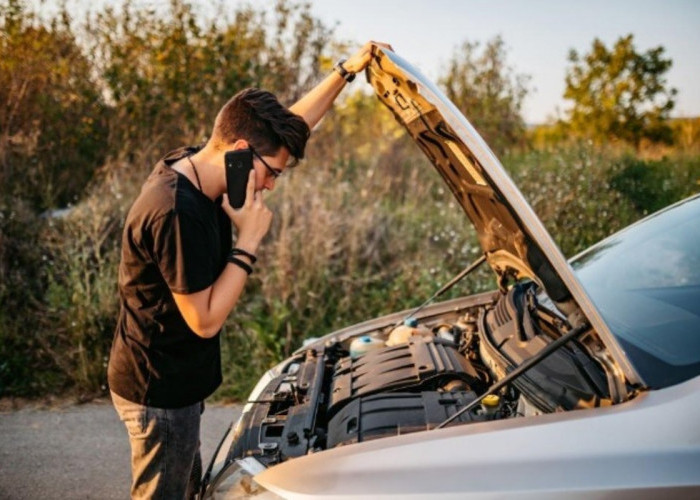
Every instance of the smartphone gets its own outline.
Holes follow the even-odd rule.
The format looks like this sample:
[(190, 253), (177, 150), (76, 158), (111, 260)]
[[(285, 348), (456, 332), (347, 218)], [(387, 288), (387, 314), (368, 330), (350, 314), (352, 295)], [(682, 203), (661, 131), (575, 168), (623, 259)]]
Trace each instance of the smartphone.
[(225, 171), (229, 204), (235, 209), (241, 208), (244, 204), (246, 196), (249, 174), (253, 167), (253, 161), (252, 152), (249, 148), (225, 152)]

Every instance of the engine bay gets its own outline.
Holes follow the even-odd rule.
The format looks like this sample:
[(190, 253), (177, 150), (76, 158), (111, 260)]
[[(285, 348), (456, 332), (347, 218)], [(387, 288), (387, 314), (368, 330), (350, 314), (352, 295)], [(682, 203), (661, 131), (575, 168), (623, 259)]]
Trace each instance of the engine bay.
[[(568, 327), (564, 318), (538, 303), (533, 283), (515, 285), (506, 293), (484, 294), (479, 301), (435, 315), (428, 314), (349, 335), (334, 336), (300, 350), (281, 365), (281, 370), (256, 393), (233, 432), (227, 461), (251, 456), (267, 467), (292, 458), (365, 441), (433, 429), (450, 418), (455, 418), (449, 425), (463, 425), (490, 420), (513, 418), (608, 404), (609, 398), (604, 369), (595, 359), (584, 338), (570, 342), (512, 383), (490, 394), (489, 387), (505, 377), (523, 360), (533, 355)], [(485, 394), (484, 398), (469, 411), (459, 412)]]

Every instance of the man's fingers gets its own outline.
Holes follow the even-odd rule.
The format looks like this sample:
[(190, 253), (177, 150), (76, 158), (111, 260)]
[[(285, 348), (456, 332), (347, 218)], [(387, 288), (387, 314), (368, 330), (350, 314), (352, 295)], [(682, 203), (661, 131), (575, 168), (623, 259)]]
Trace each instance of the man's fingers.
[(249, 176), (246, 193), (245, 206), (249, 206), (253, 203), (255, 196), (255, 169), (251, 169)]
[(263, 194), (264, 190), (260, 190), (255, 193), (255, 201), (258, 203), (262, 203), (263, 201)]
[(360, 50), (351, 57), (344, 63), (344, 67), (348, 70), (356, 73), (365, 69), (371, 60), (373, 54), (375, 54), (377, 48), (381, 48), (393, 50), (390, 44), (378, 41), (370, 40), (362, 46)]
[(371, 45), (379, 47), (388, 49), (393, 51), (393, 49), (391, 45), (387, 43), (375, 41), (370, 41), (370, 43)]

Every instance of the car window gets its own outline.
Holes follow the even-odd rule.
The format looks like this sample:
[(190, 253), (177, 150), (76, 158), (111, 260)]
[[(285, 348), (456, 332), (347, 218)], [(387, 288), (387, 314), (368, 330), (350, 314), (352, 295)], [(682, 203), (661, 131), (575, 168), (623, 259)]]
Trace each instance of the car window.
[(650, 387), (664, 387), (700, 375), (700, 198), (696, 197), (647, 219), (608, 239), (576, 258), (572, 263), (577, 275), (605, 320), (644, 380)]

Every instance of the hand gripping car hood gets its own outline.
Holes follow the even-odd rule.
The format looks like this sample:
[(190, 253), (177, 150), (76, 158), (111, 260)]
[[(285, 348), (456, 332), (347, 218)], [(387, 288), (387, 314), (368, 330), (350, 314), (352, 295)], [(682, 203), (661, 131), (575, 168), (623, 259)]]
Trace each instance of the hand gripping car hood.
[(558, 247), (486, 143), (449, 99), (410, 64), (391, 51), (375, 47), (371, 64), (367, 68), (367, 78), (379, 98), (393, 113), (436, 168), (475, 227), (479, 241), (488, 262), (499, 278), (499, 284), (503, 290), (509, 279), (531, 278), (542, 287), (574, 326), (582, 322), (584, 316), (603, 342), (614, 361), (614, 369), (631, 383), (642, 384), (641, 380), (582, 287)]

